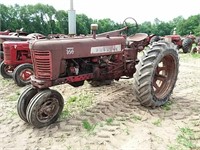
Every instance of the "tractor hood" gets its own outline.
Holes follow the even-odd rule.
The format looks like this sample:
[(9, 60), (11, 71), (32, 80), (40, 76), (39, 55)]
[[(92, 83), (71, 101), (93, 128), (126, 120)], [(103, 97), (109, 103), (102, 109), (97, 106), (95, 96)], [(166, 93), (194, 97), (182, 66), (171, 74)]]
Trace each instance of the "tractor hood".
[(123, 37), (112, 37), (108, 38), (104, 37), (100, 37), (95, 39), (90, 37), (91, 38), (76, 38), (56, 39), (50, 39), (34, 40), (30, 41), (29, 48), (33, 51), (51, 51), (52, 54), (58, 53), (62, 55), (63, 58), (76, 58), (85, 57), (96, 56), (100, 54), (110, 54), (114, 52), (121, 52), (125, 47), (126, 39)]
[(4, 35), (0, 35), (0, 43), (3, 43), (5, 41), (26, 41), (32, 39), (30, 37), (24, 36), (18, 36), (20, 37), (16, 36)]

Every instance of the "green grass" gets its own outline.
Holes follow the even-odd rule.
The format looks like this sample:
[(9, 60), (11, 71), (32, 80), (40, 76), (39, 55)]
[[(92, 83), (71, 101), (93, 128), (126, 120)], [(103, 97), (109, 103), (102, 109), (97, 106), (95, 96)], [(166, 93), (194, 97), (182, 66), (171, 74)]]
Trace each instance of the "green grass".
[(137, 121), (141, 121), (142, 119), (142, 117), (140, 116), (135, 115), (131, 117), (135, 122)]
[(195, 53), (190, 55), (192, 56), (190, 57), (195, 58), (200, 58), (200, 54)]
[(92, 105), (94, 99), (94, 95), (93, 95), (89, 93), (80, 93), (82, 94), (75, 95), (68, 98), (65, 104), (62, 112), (60, 116), (61, 119), (63, 119), (67, 117), (72, 116), (74, 114), (84, 112), (88, 107)]
[(17, 91), (16, 92), (9, 95), (8, 96), (9, 101), (17, 101), (20, 95), (20, 93), (21, 92)]
[(179, 128), (179, 133), (176, 139), (177, 143), (178, 144), (172, 145), (168, 145), (168, 149), (171, 150), (186, 150), (195, 149), (196, 147), (196, 146), (192, 139), (194, 139), (194, 131), (191, 129), (187, 127), (183, 128)]
[(192, 140), (190, 139), (194, 138), (194, 133), (192, 129), (188, 128), (180, 128), (180, 133), (177, 138), (177, 140), (176, 138), (177, 142), (187, 148), (195, 148), (196, 147)]
[(94, 130), (96, 126), (96, 124), (90, 124), (87, 120), (83, 120), (82, 123), (83, 128), (87, 130), (89, 132), (95, 131)]
[(10, 109), (9, 114), (11, 118), (17, 116), (17, 112), (13, 110), (11, 110)]
[(171, 105), (173, 104), (172, 101), (168, 101), (168, 102), (164, 104), (161, 108), (166, 111), (172, 110), (171, 109)]
[(108, 118), (110, 119), (106, 119), (106, 124), (109, 125), (113, 123), (114, 119), (112, 118)]
[(78, 94), (80, 95), (70, 97), (67, 102), (68, 104), (81, 109), (84, 109), (92, 104), (93, 96), (92, 94), (88, 93), (81, 93), (83, 94)]
[(195, 59), (199, 59), (200, 58), (200, 54), (194, 53), (195, 54), (189, 53), (185, 53), (187, 54), (181, 53), (179, 55), (181, 60), (186, 60)]
[(157, 119), (156, 121), (152, 122), (155, 126), (159, 126), (160, 128), (162, 121), (161, 119)]
[(1, 81), (1, 85), (3, 86), (7, 86), (10, 82), (10, 80), (9, 79), (5, 79), (1, 77), (0, 79)]
[(71, 114), (70, 113), (65, 106), (64, 106), (63, 110), (60, 116), (60, 119), (63, 119), (69, 117)]
[(130, 135), (130, 131), (128, 127), (127, 127), (124, 129), (122, 130), (127, 134), (125, 135)]

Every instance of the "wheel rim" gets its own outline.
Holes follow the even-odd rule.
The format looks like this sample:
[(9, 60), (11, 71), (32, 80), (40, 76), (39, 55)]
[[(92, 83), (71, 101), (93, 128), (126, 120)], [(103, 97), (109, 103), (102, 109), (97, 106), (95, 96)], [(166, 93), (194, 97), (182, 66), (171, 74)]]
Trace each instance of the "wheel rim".
[(58, 114), (59, 108), (60, 108), (58, 99), (54, 98), (48, 98), (40, 107), (38, 110), (37, 117), (39, 121), (45, 123), (43, 122), (48, 122)]
[(20, 80), (25, 81), (23, 82), (27, 82), (32, 78), (30, 78), (32, 74), (33, 76), (33, 71), (30, 69), (24, 69), (20, 74), (19, 78), (20, 76)]
[(13, 68), (8, 65), (4, 64), (3, 69), (5, 74), (9, 76), (11, 76), (12, 72), (13, 72)]
[(176, 74), (175, 72), (177, 67), (174, 58), (170, 55), (166, 56), (164, 56), (157, 66), (154, 76), (153, 83), (153, 91), (155, 95), (158, 99), (162, 99), (167, 95), (174, 85), (175, 79), (174, 79)]

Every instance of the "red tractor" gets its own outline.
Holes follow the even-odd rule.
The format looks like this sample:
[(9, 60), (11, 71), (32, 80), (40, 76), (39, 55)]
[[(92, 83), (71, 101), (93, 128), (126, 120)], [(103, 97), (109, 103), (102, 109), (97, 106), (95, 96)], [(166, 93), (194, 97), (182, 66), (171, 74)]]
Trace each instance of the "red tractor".
[[(13, 77), (14, 80), (18, 86), (24, 86), (30, 83), (30, 77), (33, 73), (32, 61), (31, 60), (31, 55), (29, 47), (29, 40), (32, 39), (38, 39), (45, 38), (45, 36), (41, 34), (37, 33), (32, 33), (24, 37), (18, 37), (17, 39), (15, 35), (14, 37), (16, 38), (6, 38), (2, 45), (2, 48), (4, 52), (3, 55), (4, 60), (1, 62), (0, 67), (0, 74), (5, 78), (9, 78)], [(19, 41), (21, 40), (27, 40), (25, 41)], [(7, 40), (10, 39), (11, 41)]]
[(10, 31), (11, 30), (7, 30), (3, 31), (0, 31), (0, 35), (9, 35)]
[(4, 61), (1, 62), (0, 67), (0, 72), (2, 76), (2, 77), (7, 78), (13, 77), (14, 80), (18, 86), (24, 86), (30, 83), (30, 77), (33, 73), (32, 61), (31, 60), (31, 55), (29, 47), (29, 41), (6, 41), (3, 43), (4, 55)]
[(195, 45), (191, 52), (192, 53), (196, 53), (200, 54), (200, 37), (197, 37), (195, 41)]
[(0, 35), (0, 62), (2, 62), (4, 58), (3, 55), (4, 57), (3, 50), (3, 42), (8, 41), (26, 41), (31, 39), (31, 37), (29, 36), (23, 36), (25, 35), (21, 36), (7, 35)]
[(182, 37), (179, 35), (174, 34), (176, 35), (167, 35), (163, 38), (167, 39), (166, 38), (168, 39), (176, 45), (177, 45), (178, 50), (179, 49), (182, 49), (183, 51), (183, 53), (187, 53), (191, 51), (192, 47), (192, 45), (195, 41), (195, 36), (191, 35), (185, 36), (186, 37)]
[[(22, 92), (18, 99), (17, 110), (20, 117), (23, 120), (38, 128), (50, 125), (56, 121), (61, 113), (64, 105), (64, 100), (62, 96), (58, 91), (50, 89), (50, 87), (67, 83), (74, 87), (82, 86), (87, 80), (91, 85), (108, 81), (119, 80), (123, 77), (131, 78), (134, 76), (134, 92), (137, 98), (143, 106), (155, 108), (164, 105), (168, 100), (174, 88), (177, 79), (179, 66), (178, 51), (173, 43), (162, 41), (155, 42), (150, 46), (145, 49), (143, 43), (147, 36), (146, 34), (137, 34), (127, 37), (126, 34), (120, 34), (124, 31), (128, 30), (131, 27), (127, 26), (119, 30), (108, 32), (104, 34), (96, 35), (97, 25), (92, 25), (93, 36), (76, 38), (58, 39), (48, 39), (33, 41), (30, 44), (31, 54), (34, 70), (34, 74), (31, 78), (31, 83), (32, 85)], [(144, 54), (139, 61), (137, 53), (143, 50)]]

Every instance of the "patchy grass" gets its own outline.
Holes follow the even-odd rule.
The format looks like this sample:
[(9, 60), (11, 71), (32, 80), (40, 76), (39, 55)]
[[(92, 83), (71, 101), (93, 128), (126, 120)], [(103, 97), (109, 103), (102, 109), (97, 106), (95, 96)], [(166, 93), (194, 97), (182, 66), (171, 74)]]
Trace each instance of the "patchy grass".
[(90, 124), (87, 120), (83, 120), (82, 123), (83, 128), (87, 130), (89, 132), (95, 131), (94, 130), (96, 126), (96, 124)]
[(190, 61), (195, 60), (198, 60), (200, 58), (200, 54), (194, 53), (195, 54), (189, 53), (185, 53), (187, 54), (182, 53), (184, 54), (180, 53), (179, 56), (180, 56), (180, 60), (184, 62), (188, 61), (186, 62)]
[(17, 101), (20, 95), (20, 91), (16, 91), (16, 92), (9, 95), (7, 96), (9, 97), (7, 97), (9, 101)]
[(112, 118), (108, 118), (110, 119), (106, 119), (106, 124), (109, 125), (113, 123), (114, 119)]
[(17, 116), (18, 115), (16, 111), (12, 110), (10, 110), (9, 113), (8, 113), (11, 118)]
[(194, 133), (192, 129), (188, 128), (180, 128), (180, 133), (177, 138), (177, 142), (187, 148), (195, 148), (196, 146), (195, 145), (191, 139), (194, 138)]
[(142, 119), (142, 117), (137, 115), (135, 115), (131, 117), (134, 121), (135, 122), (143, 120)]
[(5, 79), (1, 77), (0, 80), (1, 80), (1, 84), (2, 86), (6, 86), (9, 85), (10, 81), (9, 79)]
[(162, 106), (161, 107), (163, 110), (167, 111), (171, 110), (171, 105), (174, 103), (171, 101), (169, 101)]
[(68, 99), (65, 104), (62, 112), (60, 118), (63, 119), (67, 117), (74, 115), (72, 114), (80, 113), (86, 110), (86, 108), (87, 108), (92, 105), (94, 99), (94, 95), (93, 95), (89, 93), (80, 93), (82, 94), (72, 96), (68, 98)]
[(162, 122), (162, 120), (160, 119), (155, 120), (157, 121), (152, 122), (154, 125), (160, 127)]
[(64, 105), (64, 108), (60, 116), (60, 119), (63, 119), (69, 117), (71, 114), (70, 113)]
[(123, 131), (127, 134), (125, 135), (130, 135), (130, 131), (128, 127), (124, 128)]
[(196, 59), (200, 58), (200, 54), (194, 53), (195, 54), (191, 54), (192, 59), (193, 58), (198, 58)]
[(180, 150), (191, 149), (195, 149), (196, 147), (196, 146), (193, 140), (191, 139), (194, 139), (194, 131), (191, 129), (187, 127), (185, 128), (179, 128), (179, 133), (176, 139), (177, 143), (178, 144), (173, 145), (169, 145), (168, 148), (170, 150)]

